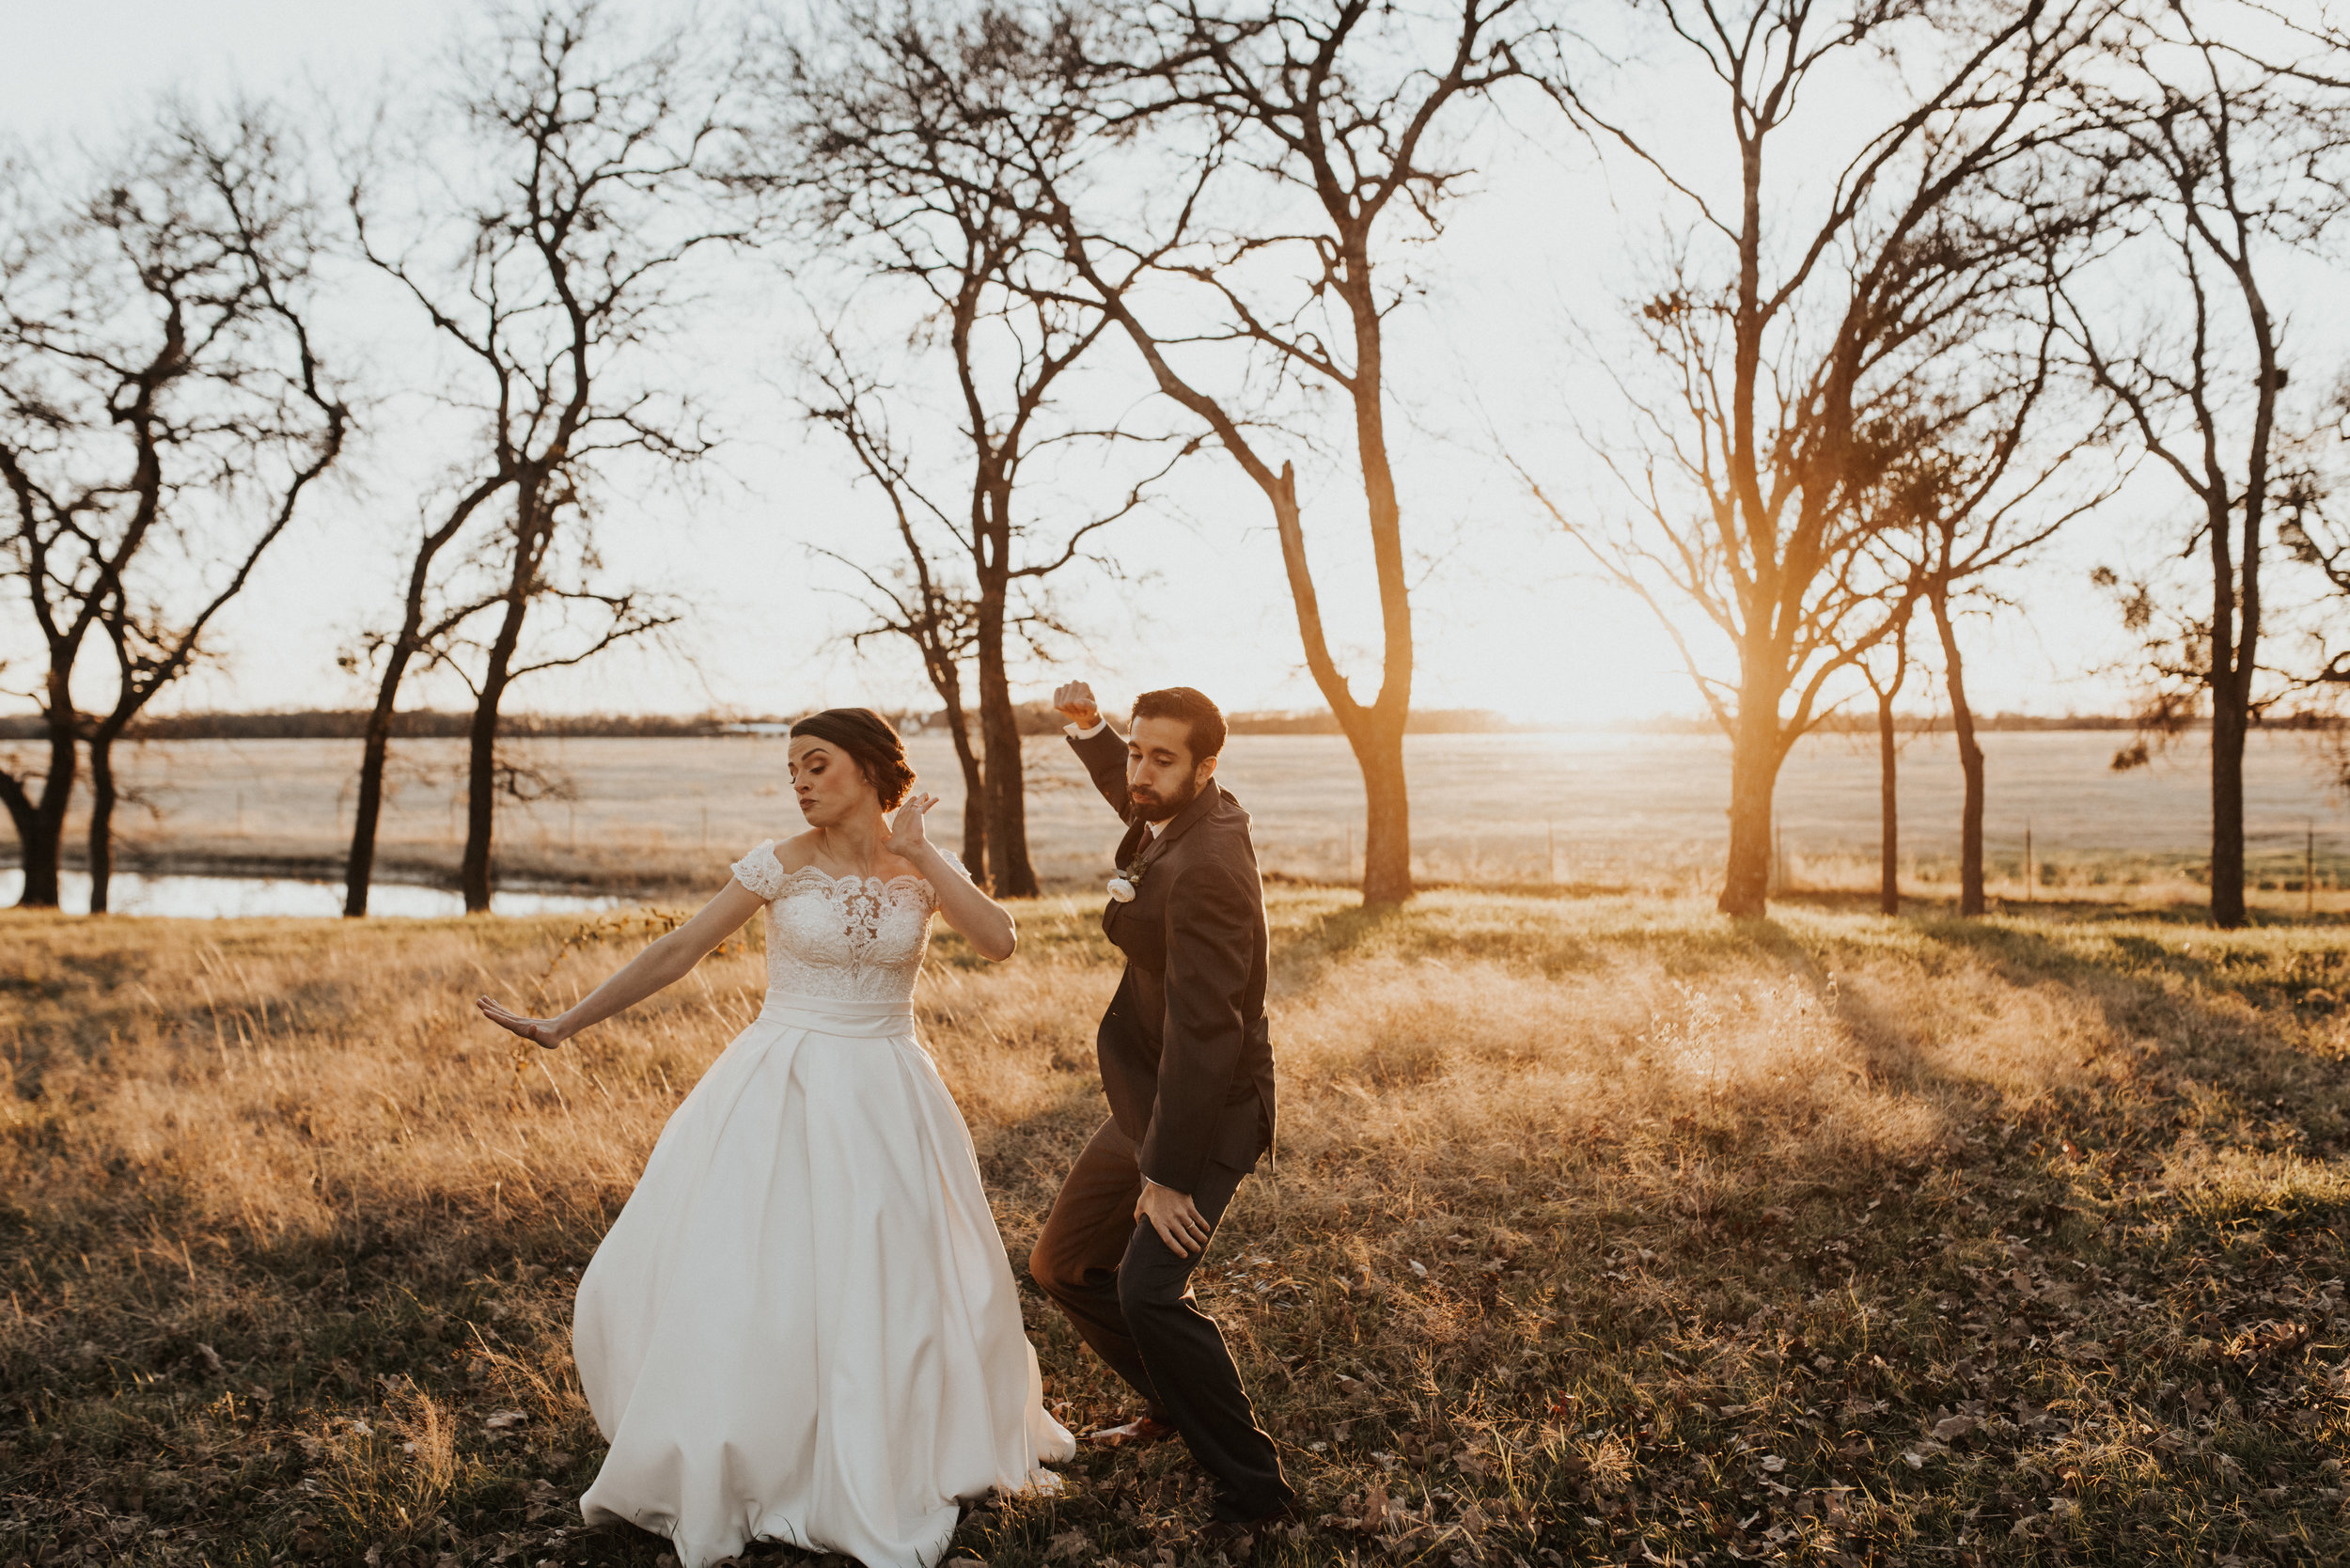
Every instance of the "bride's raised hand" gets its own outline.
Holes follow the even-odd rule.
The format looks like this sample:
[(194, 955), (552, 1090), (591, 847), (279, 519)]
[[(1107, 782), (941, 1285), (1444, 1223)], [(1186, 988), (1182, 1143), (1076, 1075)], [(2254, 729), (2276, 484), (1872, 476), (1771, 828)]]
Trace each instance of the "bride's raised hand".
[(566, 1037), (555, 1020), (536, 1019), (517, 1013), (486, 996), (477, 997), (477, 1007), (488, 1020), (544, 1048), (552, 1049), (561, 1044)]
[(907, 797), (893, 816), (885, 846), (888, 851), (901, 858), (911, 859), (916, 852), (927, 844), (924, 818), (927, 811), (938, 804), (938, 797), (925, 792)]

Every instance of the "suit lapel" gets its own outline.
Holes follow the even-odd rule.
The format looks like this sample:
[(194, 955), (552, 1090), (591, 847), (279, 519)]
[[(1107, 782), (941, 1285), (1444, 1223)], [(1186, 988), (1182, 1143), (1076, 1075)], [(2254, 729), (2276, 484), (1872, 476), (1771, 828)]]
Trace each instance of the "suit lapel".
[(1134, 864), (1136, 857), (1148, 835), (1148, 823), (1138, 818), (1122, 837), (1116, 855), (1116, 866), (1121, 870)]
[[(1118, 848), (1115, 865), (1120, 875), (1136, 863), (1143, 842), (1148, 838), (1148, 823), (1137, 817), (1129, 826)], [(1113, 898), (1106, 902), (1102, 921), (1103, 930), (1115, 943), (1118, 921), (1127, 905)]]

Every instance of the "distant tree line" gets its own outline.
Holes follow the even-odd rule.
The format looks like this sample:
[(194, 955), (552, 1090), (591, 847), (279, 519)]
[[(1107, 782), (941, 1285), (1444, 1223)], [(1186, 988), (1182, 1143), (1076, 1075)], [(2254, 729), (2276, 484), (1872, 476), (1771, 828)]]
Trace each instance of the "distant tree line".
[[(132, 742), (220, 739), (361, 740), (380, 722), (371, 710), (346, 709), (274, 712), (193, 712), (141, 717), (121, 737)], [(507, 714), (501, 720), (501, 734), (513, 738), (712, 738), (786, 727), (791, 716), (709, 713), (697, 715), (623, 713)], [(463, 711), (404, 710), (382, 721), (384, 732), (393, 739), (461, 739), (469, 737), (474, 715)], [(1517, 731), (1542, 728), (1516, 723), (1493, 711), (1430, 709), (1412, 713), (1411, 732), (1453, 734)], [(1338, 719), (1326, 713), (1240, 713), (1228, 715), (1229, 729), (1235, 734), (1341, 734)], [(1058, 735), (1066, 722), (1048, 703), (1017, 704), (1013, 715), (1020, 734), (1028, 737)], [(39, 715), (0, 715), (0, 741), (39, 741), (46, 734)], [(885, 714), (903, 729), (916, 733), (947, 729), (950, 715), (942, 711)], [(2096, 728), (2123, 727), (2131, 721), (2116, 718)]]
[[(223, 739), (361, 740), (368, 734), (376, 716), (367, 709), (275, 712), (194, 712), (144, 717), (125, 731), (123, 739), (135, 742)], [(655, 738), (719, 735), (732, 720), (705, 715), (616, 714), (545, 715), (525, 713), (506, 715), (501, 726), (503, 734), (523, 738), (583, 737)], [(384, 729), (395, 739), (459, 739), (469, 735), (473, 717), (468, 712), (413, 710), (394, 713)], [(13, 716), (0, 719), (0, 740), (40, 739), (39, 717)]]
[[(1651, 199), (1664, 222), (1611, 326), (1587, 322), (1583, 353), (1612, 384), (1600, 403), (1565, 409), (1539, 461), (1496, 428), (1490, 454), (1606, 576), (1657, 613), (1732, 755), (1721, 910), (1750, 917), (1767, 907), (1776, 783), (1793, 745), (1815, 729), (1874, 729), (1881, 747), (1885, 909), (1898, 909), (1898, 751), (1929, 681), (1963, 769), (1961, 911), (1982, 910), (1988, 732), (2029, 726), (1975, 713), (1965, 664), (1987, 635), (2013, 636), (2015, 576), (2079, 518), (2128, 514), (2153, 567), (2099, 569), (2090, 601), (2129, 631), (2145, 701), (2117, 767), (2195, 728), (2211, 738), (2214, 919), (2242, 923), (2245, 736), (2350, 688), (2350, 525), (2337, 501), (2349, 379), (2282, 299), (2288, 273), (2326, 266), (2350, 175), (2350, 39), (2323, 18), (2234, 0), (1991, 0), (1960, 8), (1775, 0), (1566, 8), (1560, 1), (862, 0), (744, 9), (731, 25), (543, 0), (462, 26), (432, 77), (384, 85), (365, 114), (260, 102), (169, 113), (95, 161), (0, 157), (0, 457), (11, 688), (38, 711), (0, 763), (30, 905), (55, 903), (68, 800), (87, 781), (95, 911), (106, 907), (116, 745), (227, 720), (149, 718), (157, 697), (213, 655), (221, 615), (292, 530), (326, 526), (322, 495), (397, 564), (369, 621), (333, 654), (372, 698), (363, 713), (253, 718), (357, 743), (345, 911), (365, 913), (393, 744), (428, 733), (465, 742), (464, 902), (489, 907), (499, 808), (537, 787), (504, 745), (518, 734), (711, 733), (716, 721), (523, 721), (505, 709), (538, 676), (671, 638), (686, 608), (619, 575), (605, 546), (622, 484), (689, 486), (729, 429), (680, 347), (708, 320), (715, 259), (772, 263), (797, 315), (760, 327), (799, 349), (789, 394), (873, 497), (873, 512), (810, 547), (862, 607), (848, 640), (917, 656), (964, 780), (964, 859), (1002, 894), (1032, 893), (1022, 745), (1058, 723), (1014, 693), (1019, 668), (1083, 640), (1068, 585), (1120, 580), (1121, 543), (1183, 465), (1208, 462), (1261, 508), (1271, 545), (1230, 569), (1279, 575), (1324, 715), (1251, 715), (1242, 731), (1341, 733), (1364, 778), (1364, 900), (1393, 903), (1414, 890), (1405, 735), (1501, 729), (1489, 715), (1417, 710), (1414, 588), (1429, 553), (1399, 461), (1436, 438), (1397, 409), (1430, 384), (1402, 322), (1426, 306), (1437, 257), (1474, 272), (1454, 229), (1496, 135), (1600, 160), (1627, 213)], [(354, 278), (392, 302), (396, 355), (321, 347)], [(436, 468), (391, 495), (352, 456), (398, 438), (437, 454)], [(1341, 541), (1369, 564), (1362, 625), (1324, 602)], [(462, 716), (402, 709), (428, 673), (469, 694)], [(1606, 476), (1596, 494), (1559, 489), (1562, 446)]]

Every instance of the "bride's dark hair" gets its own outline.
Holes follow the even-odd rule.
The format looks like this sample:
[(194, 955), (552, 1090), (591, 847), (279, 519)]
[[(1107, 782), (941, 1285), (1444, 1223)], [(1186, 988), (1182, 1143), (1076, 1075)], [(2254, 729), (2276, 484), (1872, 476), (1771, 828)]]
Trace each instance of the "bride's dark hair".
[(902, 741), (888, 722), (873, 710), (863, 708), (836, 708), (797, 719), (791, 727), (790, 736), (822, 740), (845, 752), (873, 787), (884, 810), (895, 809), (904, 799), (916, 776), (907, 760)]

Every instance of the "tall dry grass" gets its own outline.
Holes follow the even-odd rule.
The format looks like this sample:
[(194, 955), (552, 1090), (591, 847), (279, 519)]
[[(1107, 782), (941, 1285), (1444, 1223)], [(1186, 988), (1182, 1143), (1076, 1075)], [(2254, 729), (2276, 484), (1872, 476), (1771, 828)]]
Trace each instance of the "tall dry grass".
[[(1200, 1278), (1308, 1506), (1259, 1560), (1433, 1562), (2276, 1560), (2342, 1553), (2343, 1121), (2350, 958), (2331, 926), (2219, 934), (2155, 920), (1888, 920), (1820, 909), (1733, 925), (1685, 901), (1437, 894), (1381, 915), (1333, 893), (1279, 892), (1273, 902), (1284, 1130), (1276, 1160), (1246, 1187)], [(564, 920), (185, 923), (0, 919), (0, 1016), (15, 1092), (1, 1100), (0, 1561), (653, 1562), (652, 1537), (580, 1529), (572, 1503), (600, 1451), (567, 1357), (569, 1292), (674, 1104), (756, 1008), (764, 972), (748, 939), (651, 1004), (553, 1053), (516, 1057), (470, 1012), (474, 993), (567, 1000), (643, 938), (643, 921), (580, 933)], [(972, 1126), (1008, 1247), (1022, 1261), (1062, 1170), (1102, 1116), (1089, 1037), (1116, 973), (1089, 900), (1024, 904), (1021, 956), (989, 967), (944, 938), (917, 998), (924, 1032)], [(999, 1563), (1185, 1560), (1198, 1482), (1177, 1451), (1079, 1461), (1068, 1497), (976, 1512), (957, 1549)], [(1032, 1292), (1025, 1297), (1054, 1401), (1078, 1424), (1117, 1415), (1127, 1401)]]

